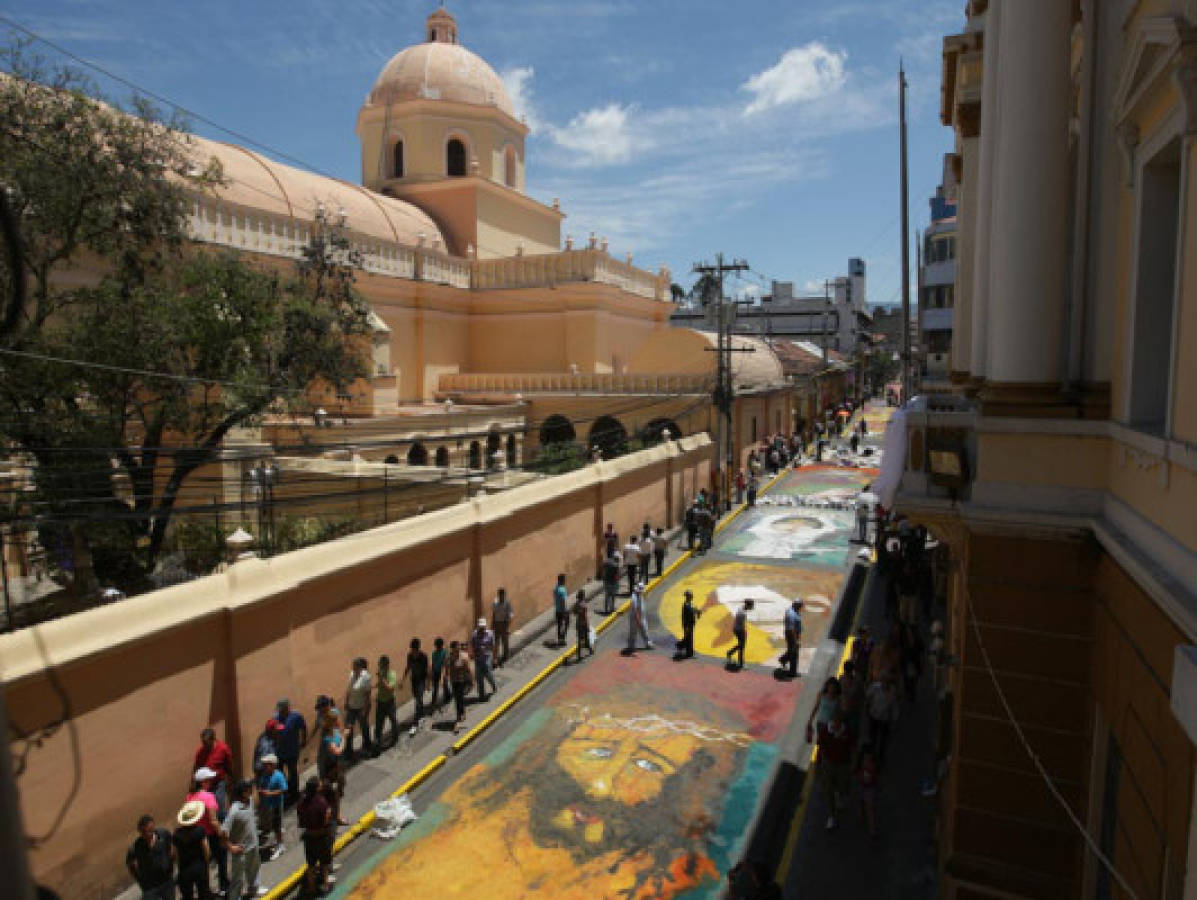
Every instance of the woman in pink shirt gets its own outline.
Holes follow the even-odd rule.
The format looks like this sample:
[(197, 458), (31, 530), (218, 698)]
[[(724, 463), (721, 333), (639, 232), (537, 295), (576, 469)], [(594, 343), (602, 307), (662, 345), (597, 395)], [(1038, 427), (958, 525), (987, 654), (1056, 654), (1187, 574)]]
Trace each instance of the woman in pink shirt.
[(204, 804), (206, 812), (203, 818), (198, 823), (204, 832), (212, 858), (216, 859), (220, 891), (226, 891), (229, 884), (227, 854), (219, 833), (219, 805), (212, 788), (214, 781), (219, 778), (219, 773), (207, 767), (201, 767), (194, 773), (194, 789), (186, 797), (186, 801), (199, 800)]

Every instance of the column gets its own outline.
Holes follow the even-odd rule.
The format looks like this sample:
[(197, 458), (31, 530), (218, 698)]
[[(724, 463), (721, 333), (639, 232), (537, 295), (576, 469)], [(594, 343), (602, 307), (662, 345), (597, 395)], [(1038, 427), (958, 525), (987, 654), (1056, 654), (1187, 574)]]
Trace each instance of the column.
[(972, 370), (972, 343), (974, 274), (976, 262), (977, 207), (980, 142), (977, 130), (977, 115), (959, 123), (961, 171), (957, 216), (958, 225), (957, 246), (958, 265), (954, 298), (953, 327), (949, 373), (953, 384), (965, 383)]
[(1000, 15), (1002, 3), (993, 3), (987, 12), (984, 34), (982, 100), (977, 183), (976, 227), (974, 245), (973, 283), (971, 301), (971, 337), (962, 333), (962, 340), (970, 340), (970, 369), (975, 384), (986, 377), (986, 347), (989, 280), (990, 241), (995, 173), (995, 147), (998, 125), (997, 84), (999, 75)]
[(989, 258), (989, 290), (987, 300), (986, 399), (997, 411), (1011, 406), (1037, 406), (1057, 402), (1061, 377), (1069, 250), (1069, 186), (1068, 133), (1070, 106), (1069, 44), (1071, 3), (1034, 3), (1021, 1), (1001, 4), (1001, 35), (998, 53), (997, 124)]

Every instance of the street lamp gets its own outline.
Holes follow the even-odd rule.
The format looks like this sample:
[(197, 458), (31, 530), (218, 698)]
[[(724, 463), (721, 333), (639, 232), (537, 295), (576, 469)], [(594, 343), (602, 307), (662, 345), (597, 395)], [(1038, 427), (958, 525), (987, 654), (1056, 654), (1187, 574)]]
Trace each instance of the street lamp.
[(262, 537), (261, 544), (265, 555), (272, 555), (274, 548), (274, 517), (273, 512), (274, 488), (281, 480), (281, 471), (276, 462), (260, 462), (245, 474), (251, 491), (258, 502), (259, 533)]

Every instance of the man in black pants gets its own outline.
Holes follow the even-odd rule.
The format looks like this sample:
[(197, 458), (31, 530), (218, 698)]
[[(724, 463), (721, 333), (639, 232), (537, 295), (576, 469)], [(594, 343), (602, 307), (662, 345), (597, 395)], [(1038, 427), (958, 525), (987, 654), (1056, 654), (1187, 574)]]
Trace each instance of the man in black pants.
[(684, 601), (681, 613), (681, 619), (683, 635), (677, 646), (678, 655), (684, 658), (692, 658), (694, 654), (693, 639), (694, 630), (697, 620), (701, 615), (701, 611), (693, 606), (693, 592), (687, 589), (684, 593)]

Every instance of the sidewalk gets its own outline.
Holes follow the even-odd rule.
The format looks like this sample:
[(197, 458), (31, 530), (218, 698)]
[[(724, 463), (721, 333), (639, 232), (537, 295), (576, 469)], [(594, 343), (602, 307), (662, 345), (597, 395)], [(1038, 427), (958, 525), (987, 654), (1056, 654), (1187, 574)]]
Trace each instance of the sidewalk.
[[(377, 804), (442, 755), (453, 755), (452, 746), (489, 714), (529, 684), (543, 669), (553, 663), (573, 642), (572, 624), (565, 648), (556, 644), (555, 617), (549, 601), (554, 581), (549, 574), (544, 589), (546, 610), (511, 635), (511, 656), (506, 664), (493, 670), (499, 688), (480, 704), (473, 689), (467, 699), (467, 711), (462, 734), (453, 734), (453, 704), (451, 700), (423, 723), (414, 735), (409, 734), (415, 703), (409, 702), (397, 711), (403, 729), (395, 745), (375, 758), (361, 758), (347, 767), (347, 785), (341, 813), (350, 826), (338, 830), (343, 833)], [(276, 861), (262, 863), (259, 884), (272, 889), (304, 865), (304, 855), (293, 807), (285, 812), (283, 833), (286, 850)], [(607, 618), (600, 613), (602, 584), (597, 580), (581, 585), (591, 602), (592, 621), (596, 627)], [(678, 547), (678, 529), (671, 530), (666, 567), (686, 553)], [(117, 895), (118, 900), (138, 900), (140, 892), (134, 885)], [(314, 764), (301, 773), (301, 781), (316, 773)], [(625, 582), (617, 599), (617, 611), (626, 598)], [(311, 709), (299, 708), (311, 726)], [(173, 829), (174, 821), (159, 824)], [(307, 748), (314, 754), (312, 739)], [(570, 585), (571, 595), (578, 588)]]
[[(933, 769), (936, 716), (936, 702), (931, 671), (922, 676), (914, 703), (903, 702), (901, 717), (894, 727), (878, 790), (877, 811), (879, 838), (869, 838), (860, 809), (858, 788), (853, 785), (852, 798), (835, 831), (826, 831), (827, 807), (821, 786), (815, 781), (798, 842), (783, 894), (789, 900), (832, 897), (866, 897), (872, 900), (930, 900), (938, 896), (935, 850), (935, 797), (922, 797), (921, 786)], [(875, 635), (887, 634), (884, 611), (885, 579), (874, 577), (859, 620)]]

